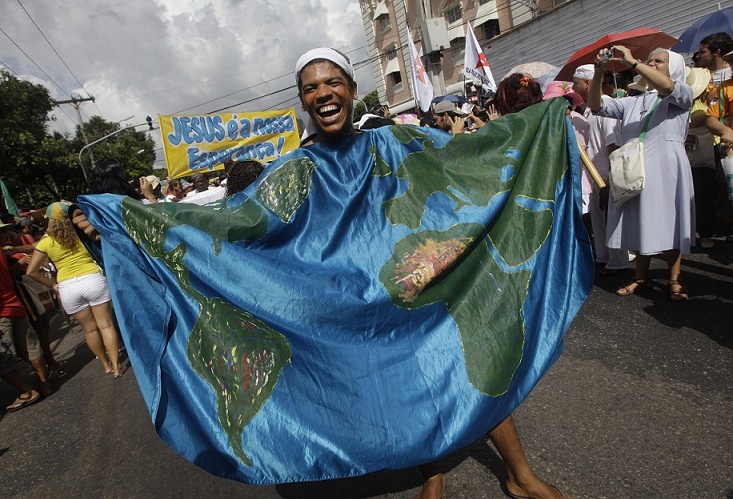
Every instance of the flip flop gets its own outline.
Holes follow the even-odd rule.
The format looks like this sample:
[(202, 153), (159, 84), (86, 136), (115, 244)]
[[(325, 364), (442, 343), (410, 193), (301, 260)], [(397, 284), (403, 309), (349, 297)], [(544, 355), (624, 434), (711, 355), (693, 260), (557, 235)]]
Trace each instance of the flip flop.
[[(509, 497), (513, 499), (533, 499), (529, 496), (520, 496), (512, 493), (505, 489), (504, 490), (505, 494)], [(568, 496), (562, 491), (557, 487), (551, 484), (547, 484), (552, 488), (555, 489), (560, 495), (562, 499), (572, 499), (571, 496)]]
[(53, 380), (58, 379), (63, 377), (67, 374), (65, 370), (63, 368), (59, 367), (60, 368), (49, 370), (48, 377), (49, 380)]
[[(26, 407), (40, 400), (42, 396), (37, 392), (31, 392), (36, 394), (34, 395), (21, 394), (14, 403), (6, 407), (6, 412), (14, 412)], [(28, 395), (25, 398), (24, 395)]]

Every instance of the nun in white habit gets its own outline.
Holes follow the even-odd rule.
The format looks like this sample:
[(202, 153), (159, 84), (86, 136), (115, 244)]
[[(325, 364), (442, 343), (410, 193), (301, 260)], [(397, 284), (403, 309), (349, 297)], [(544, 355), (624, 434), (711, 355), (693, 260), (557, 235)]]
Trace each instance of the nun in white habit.
[(682, 253), (688, 253), (695, 239), (694, 191), (690, 167), (684, 147), (693, 95), (691, 87), (685, 83), (685, 65), (682, 55), (663, 49), (653, 50), (646, 62), (634, 58), (627, 47), (615, 46), (611, 49), (621, 56), (611, 59), (621, 62), (637, 71), (646, 82), (649, 91), (641, 95), (619, 99), (601, 97), (601, 83), (606, 64), (599, 55), (596, 60), (597, 70), (590, 86), (589, 105), (595, 114), (621, 120), (622, 144), (640, 136), (646, 116), (652, 111), (653, 104), (658, 101), (648, 128), (644, 142), (645, 187), (641, 193), (618, 208), (611, 199), (608, 207), (607, 240), (609, 247), (638, 252), (635, 279), (616, 290), (617, 294), (623, 296), (640, 292), (651, 285), (648, 276), (651, 255), (662, 253), (669, 266), (669, 298), (675, 302), (688, 299), (687, 289), (679, 280)]

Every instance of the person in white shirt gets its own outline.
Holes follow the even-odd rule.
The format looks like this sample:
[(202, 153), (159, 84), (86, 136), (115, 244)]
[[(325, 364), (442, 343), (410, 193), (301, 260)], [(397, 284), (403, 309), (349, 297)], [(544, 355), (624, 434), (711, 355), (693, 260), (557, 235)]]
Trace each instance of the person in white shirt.
[[(606, 219), (608, 199), (608, 187), (601, 190), (593, 183), (589, 201), (589, 210), (594, 237), (594, 248), (597, 263), (605, 266), (599, 272), (600, 277), (617, 273), (627, 268), (629, 263), (628, 251), (608, 247), (606, 239)], [(584, 114), (590, 126), (587, 148), (588, 154), (604, 181), (608, 182), (609, 164), (608, 156), (612, 150), (618, 147), (616, 137), (619, 120), (594, 115), (588, 106)], [(578, 66), (573, 77), (574, 89), (587, 103), (590, 84), (596, 71), (593, 64)]]

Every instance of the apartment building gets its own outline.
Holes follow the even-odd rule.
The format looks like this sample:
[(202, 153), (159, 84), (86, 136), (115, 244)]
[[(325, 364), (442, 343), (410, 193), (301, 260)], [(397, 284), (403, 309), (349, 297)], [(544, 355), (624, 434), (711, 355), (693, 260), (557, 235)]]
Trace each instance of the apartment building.
[(733, 5), (733, 1), (699, 0), (693, 3), (681, 0), (616, 0), (612, 2), (603, 0), (360, 0), (363, 22), (369, 47), (369, 54), (380, 102), (389, 104), (393, 112), (401, 112), (414, 107), (411, 87), (407, 33), (409, 29), (433, 83), (436, 96), (448, 93), (462, 94), (465, 87), (463, 72), (466, 26), (469, 21), (487, 59), (497, 82), (516, 64), (541, 61), (560, 66), (577, 50), (608, 33), (628, 30), (644, 26), (659, 29), (676, 37), (698, 18), (715, 10)]

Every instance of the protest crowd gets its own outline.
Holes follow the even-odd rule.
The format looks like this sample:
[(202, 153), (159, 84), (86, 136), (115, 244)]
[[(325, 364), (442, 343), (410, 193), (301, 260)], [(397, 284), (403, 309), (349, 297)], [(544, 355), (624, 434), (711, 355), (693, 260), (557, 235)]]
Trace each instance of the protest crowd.
[[(733, 130), (727, 122), (733, 111), (733, 40), (728, 32), (706, 36), (688, 66), (681, 55), (665, 49), (651, 50), (646, 61), (621, 44), (611, 47), (610, 57), (600, 52), (595, 62), (574, 67), (572, 82), (544, 82), (530, 74), (509, 74), (490, 92), (477, 87), (475, 96), (435, 99), (418, 124), (452, 134), (475, 134), (487, 124), (557, 97), (567, 101), (567, 115), (576, 139), (606, 185), (599, 185), (584, 167), (582, 174), (582, 217), (592, 241), (596, 279), (635, 269), (634, 277), (614, 291), (620, 297), (650, 291), (649, 267), (652, 257), (660, 254), (669, 269), (667, 289), (669, 300), (683, 303), (696, 293), (688, 289), (681, 274), (681, 259), (696, 245), (706, 250), (717, 244), (733, 244), (733, 206), (724, 167), (733, 149)], [(71, 202), (59, 202), (15, 215), (3, 208), (0, 238), (4, 254), (0, 267), (0, 376), (18, 390), (17, 399), (4, 409), (15, 412), (53, 394), (54, 380), (66, 374), (49, 344), (49, 315), (60, 313), (81, 324), (88, 347), (100, 362), (104, 374), (117, 378), (126, 371), (119, 352), (125, 350), (115, 325), (113, 300), (103, 273), (83, 241), (94, 231), (85, 221), (77, 223)], [(349, 62), (321, 48), (319, 53), (299, 61), (296, 72), (301, 100), (312, 121), (302, 137), (301, 147), (337, 140), (341, 136), (403, 123), (382, 104), (353, 124), (351, 95), (356, 89)], [(195, 173), (191, 177), (162, 179), (154, 175), (128, 180), (122, 166), (113, 161), (100, 162), (90, 181), (91, 193), (123, 194), (146, 204), (189, 203), (202, 206), (233, 196), (255, 182), (267, 166), (255, 161), (226, 161), (218, 174)], [(511, 497), (567, 497), (563, 492), (533, 475), (523, 455), (511, 414), (489, 433), (509, 469), (506, 493)], [(630, 156), (613, 152), (641, 138), (643, 145), (644, 188), (621, 191), (610, 177), (618, 157)], [(421, 468), (426, 480), (420, 498), (441, 497), (443, 476), (428, 464)], [(321, 89), (320, 78), (344, 79), (343, 88)], [(615, 73), (606, 66), (612, 58), (627, 69)], [(23, 362), (29, 363), (36, 379), (27, 379), (22, 373)], [(337, 111), (318, 111), (333, 102)]]

